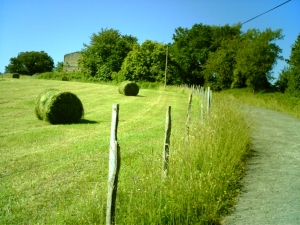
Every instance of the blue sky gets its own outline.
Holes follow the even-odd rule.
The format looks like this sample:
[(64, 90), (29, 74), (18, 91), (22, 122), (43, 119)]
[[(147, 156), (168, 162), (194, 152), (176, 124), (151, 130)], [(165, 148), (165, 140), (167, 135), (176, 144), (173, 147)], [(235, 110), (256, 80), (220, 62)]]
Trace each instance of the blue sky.
[[(242, 23), (287, 1), (288, 0), (125, 0), (24, 0), (0, 0), (0, 72), (4, 72), (5, 68), (9, 63), (10, 58), (15, 57), (21, 52), (30, 51), (44, 51), (52, 57), (55, 64), (63, 61), (65, 54), (81, 50), (84, 43), (89, 44), (91, 35), (99, 32), (103, 28), (111, 28), (119, 30), (121, 34), (131, 35), (138, 38), (139, 44), (148, 39), (164, 43), (172, 43), (172, 36), (177, 27), (191, 28), (194, 24), (199, 23), (210, 25), (220, 25)], [(261, 30), (268, 28), (274, 29), (282, 29), (285, 38), (277, 43), (283, 50), (282, 54), (284, 58), (289, 58), (291, 47), (300, 32), (300, 0), (291, 0), (291, 1), (243, 25), (242, 31), (253, 28)], [(276, 77), (286, 62), (279, 61), (274, 70), (274, 77)]]

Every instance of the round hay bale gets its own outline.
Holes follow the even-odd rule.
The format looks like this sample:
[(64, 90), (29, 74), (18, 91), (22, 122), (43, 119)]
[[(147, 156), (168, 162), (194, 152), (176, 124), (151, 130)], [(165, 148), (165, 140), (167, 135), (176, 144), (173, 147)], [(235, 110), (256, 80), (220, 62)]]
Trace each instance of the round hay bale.
[(13, 73), (15, 74), (12, 74), (12, 78), (14, 78), (19, 79), (20, 77), (21, 76), (17, 73)]
[(81, 102), (78, 97), (74, 94), (70, 92), (62, 92), (56, 89), (48, 89), (38, 95), (35, 105), (35, 112), (38, 119), (46, 121), (52, 124), (67, 124), (79, 122), (80, 119), (83, 118), (84, 112), (83, 106)]
[(69, 81), (69, 78), (67, 76), (63, 76), (62, 79), (62, 81)]
[(119, 93), (122, 94), (126, 95), (127, 96), (137, 96), (139, 92), (139, 86), (135, 83), (131, 81), (125, 81), (121, 83), (119, 87)]

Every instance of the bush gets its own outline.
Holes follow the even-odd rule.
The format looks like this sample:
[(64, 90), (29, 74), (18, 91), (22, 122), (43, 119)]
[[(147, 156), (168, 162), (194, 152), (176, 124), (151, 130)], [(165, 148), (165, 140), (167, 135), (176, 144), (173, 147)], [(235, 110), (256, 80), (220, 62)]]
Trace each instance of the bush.
[(135, 83), (131, 81), (125, 81), (121, 83), (119, 87), (119, 93), (122, 94), (126, 95), (127, 96), (137, 96), (139, 92), (139, 86)]
[(54, 89), (48, 89), (38, 95), (35, 105), (35, 112), (38, 119), (46, 121), (52, 124), (67, 124), (79, 122), (79, 120), (83, 117), (84, 113), (83, 105), (76, 95), (72, 93), (68, 92), (62, 92), (58, 90)]

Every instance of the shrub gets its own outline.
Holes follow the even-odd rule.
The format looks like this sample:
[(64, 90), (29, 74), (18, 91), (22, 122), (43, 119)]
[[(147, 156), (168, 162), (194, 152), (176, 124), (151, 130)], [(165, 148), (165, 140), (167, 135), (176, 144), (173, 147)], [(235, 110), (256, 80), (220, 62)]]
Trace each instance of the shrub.
[(17, 73), (13, 73), (15, 74), (12, 74), (12, 78), (14, 78), (19, 79), (20, 77), (21, 76)]
[(137, 96), (139, 92), (139, 86), (135, 83), (131, 81), (125, 81), (121, 83), (119, 87), (119, 93), (122, 94), (126, 95), (127, 96)]
[(58, 90), (54, 89), (48, 89), (38, 95), (35, 105), (35, 112), (38, 119), (46, 121), (52, 124), (67, 124), (79, 122), (79, 120), (83, 117), (84, 113), (83, 105), (76, 95), (72, 93), (68, 92), (62, 92)]

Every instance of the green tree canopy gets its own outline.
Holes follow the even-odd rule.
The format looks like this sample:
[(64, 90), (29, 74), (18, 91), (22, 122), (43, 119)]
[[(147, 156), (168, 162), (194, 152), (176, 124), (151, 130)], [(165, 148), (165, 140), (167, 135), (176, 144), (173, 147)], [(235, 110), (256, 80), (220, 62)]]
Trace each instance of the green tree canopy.
[(240, 84), (245, 80), (247, 86), (252, 88), (254, 90), (258, 90), (268, 88), (270, 84), (269, 82), (273, 79), (271, 74), (272, 70), (278, 59), (283, 59), (279, 54), (283, 51), (274, 42), (283, 38), (282, 31), (278, 30), (272, 31), (271, 29), (267, 29), (262, 32), (256, 29), (251, 29), (246, 32), (243, 36), (243, 41), (241, 46), (238, 50), (236, 56), (236, 63), (235, 67), (236, 73), (234, 73), (234, 82), (231, 86), (236, 86), (236, 84)]
[(272, 80), (271, 72), (277, 60), (282, 58), (279, 54), (281, 53), (281, 49), (273, 42), (283, 38), (280, 30), (273, 31), (269, 28), (262, 32), (256, 29), (252, 29), (243, 34), (232, 39), (223, 40), (219, 48), (215, 52), (211, 52), (202, 72), (205, 77), (207, 82), (212, 83), (212, 85), (224, 89), (238, 87), (236, 88), (249, 86), (255, 90), (264, 89), (269, 87), (271, 78)]
[(29, 52), (23, 52), (19, 53), (17, 57), (14, 57), (10, 59), (10, 63), (9, 65), (5, 67), (5, 71), (9, 73), (18, 73), (26, 75), (32, 75), (37, 73), (50, 72), (54, 68), (54, 64), (53, 60), (48, 54), (43, 51), (39, 52), (33, 51)]
[(226, 25), (224, 26), (212, 26), (200, 24), (196, 24), (190, 29), (178, 27), (173, 35), (174, 44), (173, 42), (172, 52), (175, 57), (177, 62), (181, 69), (180, 73), (179, 75), (183, 83), (194, 84), (198, 84), (203, 85), (205, 80), (202, 72), (206, 63), (210, 53), (215, 52), (221, 45), (222, 41), (224, 41), (240, 35), (241, 31), (240, 30), (241, 26), (240, 24), (233, 26)]
[[(209, 56), (203, 68), (202, 74), (203, 74), (205, 78), (205, 82), (214, 89), (226, 89), (230, 88), (233, 82), (233, 73), (236, 63), (236, 56), (237, 52), (240, 47), (241, 43), (240, 37), (233, 37), (235, 38), (222, 41), (221, 45), (216, 52), (210, 52)], [(243, 84), (239, 85), (243, 87)], [(244, 83), (246, 82), (241, 82)]]
[[(159, 82), (163, 82), (164, 80), (166, 56), (166, 45), (157, 42), (146, 40), (141, 46), (135, 45), (134, 49), (128, 54), (123, 63), (121, 69), (118, 74), (119, 81), (125, 80), (138, 81)], [(170, 55), (168, 55), (169, 63), (169, 69), (172, 70), (172, 59)], [(172, 83), (172, 78), (168, 75), (168, 83)]]
[(121, 35), (118, 30), (110, 29), (103, 29), (97, 34), (93, 34), (91, 38), (90, 45), (84, 44), (84, 48), (81, 52), (82, 56), (79, 60), (79, 64), (83, 73), (88, 77), (95, 77), (101, 80), (111, 80), (111, 76), (112, 72), (118, 72), (120, 69), (123, 61), (127, 55), (133, 48), (134, 45), (137, 44), (137, 38), (131, 36), (125, 35)]
[(277, 84), (279, 87), (281, 91), (285, 91), (295, 96), (300, 97), (300, 34), (299, 34), (294, 44), (292, 45), (290, 57), (287, 61), (288, 62), (288, 66), (284, 68), (281, 73), (278, 80)]
[(57, 62), (56, 66), (55, 67), (55, 71), (58, 72), (62, 72), (63, 70), (63, 62)]

